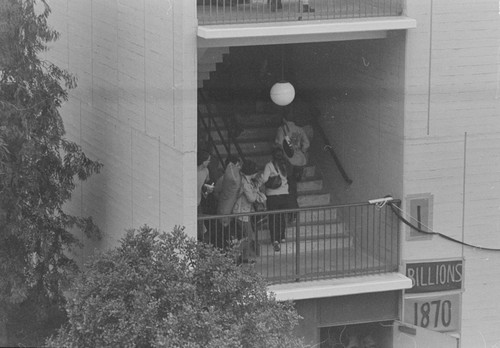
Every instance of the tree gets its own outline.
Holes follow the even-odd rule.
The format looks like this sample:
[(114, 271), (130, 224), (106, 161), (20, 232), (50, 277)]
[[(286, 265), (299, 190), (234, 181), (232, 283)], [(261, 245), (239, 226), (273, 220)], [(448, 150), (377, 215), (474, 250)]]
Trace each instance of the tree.
[(10, 15), (4, 16), (2, 38), (8, 44), (8, 59), (3, 59), (0, 72), (0, 313), (8, 315), (0, 319), (4, 324), (8, 318), (11, 324), (14, 317), (22, 318), (23, 311), (28, 311), (32, 326), (25, 327), (26, 332), (37, 334), (37, 330), (42, 327), (53, 307), (64, 303), (63, 286), (76, 270), (76, 264), (67, 254), (81, 242), (70, 232), (74, 228), (82, 229), (89, 237), (98, 238), (100, 232), (91, 218), (74, 216), (66, 213), (62, 207), (69, 200), (78, 180), (85, 180), (101, 169), (101, 164), (87, 158), (79, 146), (65, 138), (65, 131), (59, 109), (68, 96), (67, 90), (76, 86), (76, 80), (70, 73), (40, 58), (40, 53), (47, 50), (47, 43), (58, 39), (58, 33), (50, 28), (46, 22), (51, 10), (43, 0), (37, 5), (34, 0), (4, 0), (3, 7), (8, 9)]
[(234, 261), (234, 255), (223, 253), (219, 250), (190, 238), (179, 227), (167, 235), (145, 226), (137, 230), (130, 230), (119, 247), (95, 257), (88, 262), (86, 269), (75, 281), (71, 297), (66, 306), (69, 320), (68, 324), (59, 330), (58, 335), (47, 342), (50, 347), (200, 347), (301, 347), (301, 341), (293, 336), (292, 331), (300, 318), (291, 303), (280, 303), (267, 293), (266, 286), (261, 277), (248, 266), (238, 266)]

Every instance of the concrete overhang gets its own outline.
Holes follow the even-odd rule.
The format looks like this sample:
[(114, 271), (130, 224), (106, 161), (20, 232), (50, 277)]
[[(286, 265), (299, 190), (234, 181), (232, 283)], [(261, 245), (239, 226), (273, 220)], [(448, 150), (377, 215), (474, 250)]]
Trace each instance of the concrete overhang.
[(326, 20), (260, 23), (209, 25), (198, 26), (198, 47), (213, 47), (258, 45), (314, 42), (329, 41), (336, 41), (385, 38), (390, 30), (404, 30), (416, 28), (416, 20), (405, 16), (391, 16), (389, 17), (363, 18)]
[(409, 278), (399, 273), (386, 273), (388, 274), (373, 275), (326, 280), (311, 281), (303, 282), (274, 285), (268, 287), (268, 291), (274, 294), (278, 301), (311, 299), (368, 293), (392, 291), (408, 289), (412, 287), (412, 280)]

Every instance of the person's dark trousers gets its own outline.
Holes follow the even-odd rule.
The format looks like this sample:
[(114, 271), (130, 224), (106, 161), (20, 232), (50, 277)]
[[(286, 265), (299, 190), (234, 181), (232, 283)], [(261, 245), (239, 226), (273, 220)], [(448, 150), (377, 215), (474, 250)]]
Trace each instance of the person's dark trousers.
[(230, 246), (231, 235), (235, 234), (235, 222), (230, 220), (229, 219), (227, 223), (223, 223), (220, 219), (210, 219), (210, 225), (207, 232), (208, 236), (208, 242), (213, 245), (213, 246), (223, 250), (229, 250)]
[[(269, 225), (271, 241), (274, 242), (279, 242), (285, 238), (286, 218), (287, 213), (275, 213), (273, 214), (269, 214)], [(268, 210), (276, 210), (289, 209), (291, 204), (290, 203), (291, 198), (289, 194), (285, 194), (281, 195), (271, 195), (267, 197)]]

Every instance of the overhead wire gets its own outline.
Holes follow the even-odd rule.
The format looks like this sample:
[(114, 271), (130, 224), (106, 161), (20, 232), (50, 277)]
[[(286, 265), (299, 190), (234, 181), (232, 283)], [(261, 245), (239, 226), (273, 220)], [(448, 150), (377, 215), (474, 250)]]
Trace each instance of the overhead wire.
[(398, 218), (398, 219), (411, 228), (421, 233), (432, 235), (436, 235), (453, 242), (456, 243), (473, 248), (481, 250), (490, 251), (500, 251), (500, 248), (492, 248), (480, 246), (468, 243), (449, 236), (445, 234), (439, 232), (433, 231), (429, 228), (425, 226), (429, 230), (424, 230), (416, 226), (401, 215), (405, 212), (391, 201), (388, 201), (381, 204), (377, 204), (377, 207), (383, 207), (387, 203)]

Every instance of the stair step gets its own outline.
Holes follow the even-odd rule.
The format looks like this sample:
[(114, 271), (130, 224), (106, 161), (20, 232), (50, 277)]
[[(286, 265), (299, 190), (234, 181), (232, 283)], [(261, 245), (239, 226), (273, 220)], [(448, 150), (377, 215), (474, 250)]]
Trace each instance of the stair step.
[(336, 209), (326, 208), (327, 209), (316, 210), (312, 210), (300, 211), (299, 216), (300, 221), (305, 224), (309, 223), (316, 223), (320, 222), (325, 223), (329, 222), (332, 223), (337, 222), (338, 214)]
[[(273, 114), (257, 114), (259, 115), (238, 116), (237, 121), (240, 126), (245, 130), (254, 128), (263, 129), (269, 129), (270, 134), (274, 132), (273, 139), (281, 122), (280, 118)], [(213, 106), (209, 106), (215, 123), (221, 127), (223, 127), (224, 123), (221, 116), (217, 116), (215, 108)], [(208, 116), (205, 112), (198, 116), (203, 117), (208, 120)]]
[[(254, 154), (244, 154), (245, 161), (246, 160), (251, 160), (256, 163), (257, 169), (259, 170), (263, 170), (266, 164), (270, 161), (272, 155), (266, 154), (252, 153)], [(225, 150), (224, 152), (220, 154), (222, 158), (222, 163), (225, 163), (227, 156), (227, 154)], [(237, 152), (233, 145), (232, 147), (231, 145), (231, 153), (237, 156)], [(214, 156), (216, 161), (219, 162), (219, 160), (217, 156), (214, 151)]]
[[(328, 228), (331, 232), (332, 230), (339, 231), (344, 231), (344, 225), (338, 225), (342, 222), (339, 219), (337, 209), (327, 208), (322, 209), (306, 210), (299, 211), (299, 215), (298, 215), (300, 226), (309, 226), (314, 225), (329, 226)], [(256, 228), (257, 231), (264, 229), (268, 229), (268, 215), (264, 213), (262, 216), (263, 218), (258, 224)], [(302, 231), (309, 231), (306, 227)]]
[[(320, 223), (304, 224), (299, 225), (299, 238), (302, 240), (312, 240), (342, 237), (347, 234), (344, 224), (340, 222), (324, 221)], [(286, 228), (286, 238), (291, 241), (295, 239), (296, 231), (296, 226), (292, 225)]]
[[(344, 236), (335, 238), (316, 240), (307, 240), (299, 242), (299, 252), (301, 253), (319, 251), (336, 250), (350, 248), (353, 246), (353, 239), (349, 236), (344, 235)], [(280, 243), (280, 252), (275, 252), (272, 243), (260, 243), (260, 255), (261, 257), (287, 254), (285, 255), (295, 254), (297, 250), (297, 243), (293, 241), (288, 241), (284, 243)]]
[(213, 47), (206, 49), (204, 53), (200, 55), (199, 53), (198, 62), (201, 63), (214, 63), (222, 62), (223, 60), (224, 55), (229, 53), (229, 48), (225, 47)]
[(330, 193), (319, 193), (309, 194), (310, 193), (306, 194), (299, 195), (297, 199), (299, 207), (306, 207), (317, 206), (326, 205), (330, 204), (331, 196), (330, 198)]
[(244, 127), (271, 127), (275, 128), (275, 133), (281, 122), (281, 115), (274, 113), (259, 113), (257, 114), (251, 114), (239, 117), (238, 122)]
[[(265, 140), (273, 143), (276, 135), (276, 130), (273, 128), (267, 128), (257, 127), (255, 128), (244, 128), (243, 131), (237, 138), (238, 141), (251, 141), (249, 140), (261, 141)], [(215, 130), (210, 133), (214, 139), (218, 139), (219, 137), (218, 133)], [(223, 129), (225, 130), (221, 130), (222, 135), (227, 139), (227, 130)]]
[(303, 180), (305, 181), (298, 182), (297, 185), (297, 189), (298, 193), (301, 193), (311, 191), (318, 191), (323, 189), (323, 180)]
[[(224, 121), (222, 117), (218, 117), (214, 116), (214, 111), (212, 106), (203, 104), (199, 104), (199, 110), (201, 111), (201, 115), (198, 117), (202, 117), (209, 128), (213, 133), (218, 134), (215, 127), (212, 123), (215, 123), (221, 132), (226, 129)], [(208, 115), (208, 111), (210, 111), (214, 117), (210, 118)]]
[[(318, 222), (302, 224), (299, 225), (299, 238), (302, 240), (315, 240), (319, 239), (343, 237), (343, 236), (348, 234), (344, 225), (342, 222), (322, 220)], [(259, 226), (258, 226), (256, 231), (259, 240), (268, 241), (270, 240), (268, 221), (267, 219)], [(294, 241), (296, 237), (296, 229), (295, 222), (287, 225), (285, 232), (286, 239), (290, 241)]]
[[(238, 144), (245, 157), (250, 156), (253, 154), (260, 154), (269, 153), (269, 157), (270, 159), (273, 144), (269, 142), (248, 142), (238, 141)], [(216, 146), (219, 152), (222, 153), (226, 152), (224, 145), (218, 144)]]
[(201, 72), (208, 72), (215, 71), (216, 69), (216, 63), (214, 62), (199, 62), (197, 66), (198, 68), (198, 73)]
[(303, 175), (304, 178), (311, 178), (316, 177), (316, 166), (314, 165), (308, 165), (308, 166), (304, 168)]
[[(249, 154), (243, 154), (245, 155), (245, 159), (254, 161), (256, 164), (258, 169), (261, 170), (265, 167), (266, 163), (268, 163), (271, 159), (271, 155), (266, 153), (253, 153)], [(225, 161), (226, 156), (225, 152), (224, 154), (220, 153)], [(234, 154), (237, 151), (233, 151)]]
[(208, 80), (210, 77), (210, 71), (198, 71), (198, 78), (199, 82), (200, 80), (204, 81), (202, 80)]

